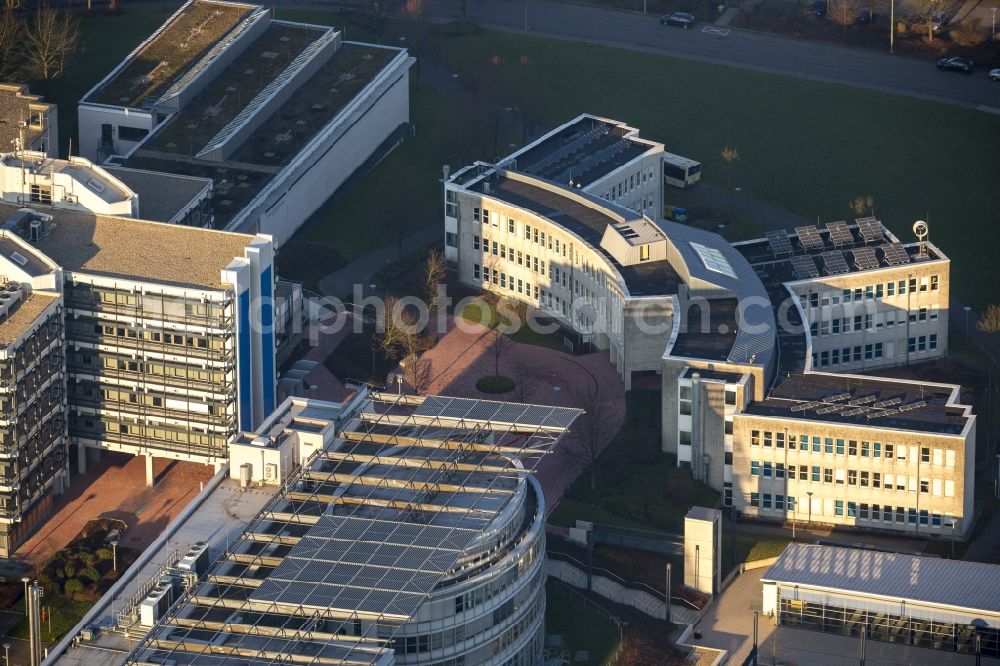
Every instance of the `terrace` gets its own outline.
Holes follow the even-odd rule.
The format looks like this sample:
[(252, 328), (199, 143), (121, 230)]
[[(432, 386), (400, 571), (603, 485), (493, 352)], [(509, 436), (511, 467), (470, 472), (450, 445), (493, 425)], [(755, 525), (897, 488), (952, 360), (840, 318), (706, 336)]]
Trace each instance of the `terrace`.
[(233, 156), (235, 161), (274, 166), (286, 164), (367, 85), (371, 82), (389, 61), (398, 55), (398, 50), (344, 42), (326, 65), (300, 86), (273, 114)]
[(262, 90), (279, 76), (299, 53), (322, 35), (323, 31), (310, 27), (285, 24), (275, 22), (238, 58), (182, 111), (177, 114), (142, 147), (147, 150), (193, 156), (240, 112)]
[(254, 10), (255, 6), (213, 2), (199, 0), (185, 6), (163, 31), (134, 56), (128, 64), (87, 100), (95, 103), (140, 108), (147, 99), (154, 99), (170, 85), (176, 77), (205, 54), (225, 35)]

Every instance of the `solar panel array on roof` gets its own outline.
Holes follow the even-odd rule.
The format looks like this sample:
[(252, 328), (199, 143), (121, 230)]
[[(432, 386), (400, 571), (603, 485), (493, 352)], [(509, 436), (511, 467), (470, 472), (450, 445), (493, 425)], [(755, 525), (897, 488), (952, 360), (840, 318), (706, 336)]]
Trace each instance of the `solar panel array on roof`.
[(785, 230), (781, 229), (769, 231), (765, 234), (769, 244), (770, 251), (774, 254), (783, 254), (792, 252), (792, 244)]
[(515, 424), (527, 427), (565, 428), (569, 426), (578, 414), (577, 410), (565, 408), (531, 405), (484, 400), (436, 396), (429, 396), (413, 413), (418, 416), (476, 420), (498, 424)]
[(852, 249), (853, 256), (856, 265), (859, 270), (872, 270), (879, 267), (879, 263), (874, 248), (868, 247), (861, 247)]
[(807, 225), (796, 227), (795, 230), (800, 243), (804, 249), (820, 249), (824, 247), (824, 242), (816, 227), (812, 225)]
[(865, 243), (879, 242), (885, 239), (881, 225), (875, 217), (857, 218), (856, 221), (860, 234)]
[(819, 272), (812, 256), (806, 255), (799, 255), (791, 257), (791, 262), (797, 279), (806, 279), (819, 277)]
[(832, 243), (838, 247), (853, 244), (855, 241), (853, 234), (845, 221), (838, 221), (826, 224), (829, 232), (829, 237)]
[(910, 257), (907, 251), (903, 245), (899, 243), (888, 243), (881, 246), (883, 252), (887, 263), (891, 266), (903, 265), (910, 262)]
[(829, 274), (834, 275), (850, 272), (850, 269), (844, 257), (843, 253), (839, 250), (825, 251), (821, 255), (826, 269)]

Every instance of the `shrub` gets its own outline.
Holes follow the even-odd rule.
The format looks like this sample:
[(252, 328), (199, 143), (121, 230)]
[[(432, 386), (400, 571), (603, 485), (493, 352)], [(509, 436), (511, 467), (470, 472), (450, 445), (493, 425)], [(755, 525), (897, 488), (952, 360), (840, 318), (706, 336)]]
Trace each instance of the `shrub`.
[(82, 594), (85, 590), (85, 586), (84, 582), (77, 578), (72, 578), (66, 582), (64, 589), (65, 593), (68, 597), (72, 598), (77, 594)]
[(80, 555), (80, 559), (86, 566), (90, 567), (94, 565), (98, 558), (94, 553), (88, 552), (82, 552)]
[(96, 583), (101, 577), (100, 573), (93, 567), (85, 567), (79, 574), (81, 579), (88, 579), (92, 583)]
[(55, 570), (55, 577), (58, 579), (64, 579), (66, 578), (65, 571), (64, 569), (60, 567)]
[(102, 561), (113, 560), (113, 553), (112, 549), (108, 548), (98, 548), (95, 554), (98, 560)]
[(77, 569), (74, 563), (68, 562), (64, 568), (65, 578), (70, 579), (76, 576)]
[(512, 391), (515, 387), (515, 383), (511, 378), (500, 375), (495, 376), (485, 376), (480, 378), (476, 384), (476, 388), (483, 393), (494, 394), (506, 393)]

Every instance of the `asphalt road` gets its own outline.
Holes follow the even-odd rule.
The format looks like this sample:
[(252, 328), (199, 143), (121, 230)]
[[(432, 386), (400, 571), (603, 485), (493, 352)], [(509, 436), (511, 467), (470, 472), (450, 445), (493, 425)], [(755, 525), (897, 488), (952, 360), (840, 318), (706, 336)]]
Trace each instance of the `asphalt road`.
[[(836, 46), (735, 29), (718, 29), (710, 25), (698, 25), (688, 30), (660, 25), (656, 16), (610, 10), (549, 0), (466, 0), (469, 19), (485, 27), (508, 31), (524, 31), (526, 10), (529, 34), (598, 43), (677, 57), (906, 95), (1000, 114), (1000, 82), (990, 81), (982, 67), (972, 75), (938, 71), (931, 60), (921, 60), (869, 50)], [(460, 0), (427, 0), (427, 16), (438, 19), (460, 17)]]

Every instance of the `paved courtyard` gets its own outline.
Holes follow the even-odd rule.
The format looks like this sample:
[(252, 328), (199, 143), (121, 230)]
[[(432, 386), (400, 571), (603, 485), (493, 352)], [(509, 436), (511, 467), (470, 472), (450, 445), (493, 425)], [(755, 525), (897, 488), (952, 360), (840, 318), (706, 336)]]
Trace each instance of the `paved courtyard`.
[[(519, 367), (527, 377), (528, 389), (522, 397), (525, 402), (557, 406), (582, 407), (593, 389), (597, 390), (597, 402), (602, 404), (608, 421), (607, 432), (616, 433), (624, 420), (625, 407), (624, 386), (604, 351), (578, 356), (552, 349), (511, 342), (504, 350), (500, 359), (500, 373), (512, 377)], [(485, 394), (475, 387), (478, 378), (494, 373), (494, 358), (489, 331), (485, 327), (463, 320), (460, 326), (449, 320), (448, 331), (424, 357), (430, 361), (431, 380), (426, 393), (499, 400), (520, 400), (522, 396), (518, 390), (499, 395)], [(536, 468), (536, 475), (543, 487), (549, 512), (555, 507), (567, 487), (585, 466), (585, 461), (565, 452), (574, 447), (574, 439), (580, 436), (579, 432), (572, 432), (560, 443), (560, 449), (546, 456)]]
[(73, 474), (70, 487), (64, 495), (56, 498), (51, 518), (17, 550), (15, 557), (33, 568), (41, 567), (54, 553), (69, 543), (89, 520), (102, 517), (122, 519), (130, 526), (123, 546), (141, 551), (157, 537), (167, 525), (200, 490), (202, 484), (214, 476), (211, 466), (188, 462), (155, 459), (156, 484), (152, 489), (145, 486), (145, 458), (124, 454), (103, 452), (100, 462), (89, 462), (85, 475)]

